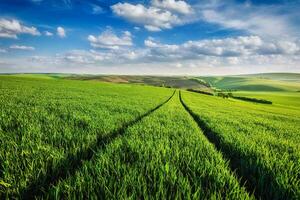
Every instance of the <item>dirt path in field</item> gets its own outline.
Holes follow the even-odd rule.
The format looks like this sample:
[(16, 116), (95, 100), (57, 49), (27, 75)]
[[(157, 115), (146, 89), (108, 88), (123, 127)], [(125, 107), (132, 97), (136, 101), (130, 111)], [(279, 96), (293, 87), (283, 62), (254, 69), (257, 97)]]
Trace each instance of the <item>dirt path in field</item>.
[(179, 98), (182, 105), (185, 109), (191, 116), (197, 124), (198, 126), (210, 143), (212, 143), (218, 151), (222, 154), (225, 160), (229, 161), (229, 166), (232, 173), (236, 175), (237, 179), (241, 181), (240, 182), (241, 187), (244, 186), (249, 195), (254, 194), (255, 198), (262, 199), (259, 195), (255, 194), (255, 186), (251, 185), (247, 179), (239, 173), (239, 171), (237, 168), (236, 159), (231, 157), (221, 146), (221, 144), (219, 138), (217, 137), (217, 133), (211, 130), (211, 128), (201, 119), (186, 105), (182, 99), (181, 91), (179, 91)]
[(57, 166), (59, 167), (54, 168), (50, 165), (47, 171), (50, 172), (46, 175), (41, 175), (39, 178), (28, 185), (25, 190), (22, 191), (20, 198), (23, 199), (38, 199), (48, 192), (52, 185), (54, 185), (59, 181), (67, 178), (75, 174), (82, 166), (84, 162), (92, 160), (96, 152), (102, 150), (116, 138), (119, 136), (124, 134), (127, 128), (137, 123), (164, 105), (171, 100), (177, 90), (174, 90), (173, 94), (165, 101), (158, 105), (154, 108), (143, 114), (134, 120), (124, 124), (123, 126), (116, 130), (111, 133), (104, 136), (99, 135), (95, 142), (91, 145), (87, 149), (76, 152), (76, 154), (68, 154)]

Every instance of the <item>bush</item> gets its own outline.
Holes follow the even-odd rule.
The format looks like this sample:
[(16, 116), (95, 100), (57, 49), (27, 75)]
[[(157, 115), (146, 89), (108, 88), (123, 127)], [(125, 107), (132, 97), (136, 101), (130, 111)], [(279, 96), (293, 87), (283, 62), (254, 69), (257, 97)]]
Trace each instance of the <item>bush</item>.
[(268, 104), (272, 104), (272, 101), (261, 99), (252, 98), (246, 97), (236, 96), (232, 96), (232, 98), (241, 100), (246, 101), (258, 103)]
[(229, 97), (228, 93), (218, 92), (217, 95), (219, 97), (225, 98), (229, 98)]
[(187, 91), (198, 93), (208, 95), (213, 96), (213, 93), (208, 92), (199, 90), (191, 89), (187, 89)]

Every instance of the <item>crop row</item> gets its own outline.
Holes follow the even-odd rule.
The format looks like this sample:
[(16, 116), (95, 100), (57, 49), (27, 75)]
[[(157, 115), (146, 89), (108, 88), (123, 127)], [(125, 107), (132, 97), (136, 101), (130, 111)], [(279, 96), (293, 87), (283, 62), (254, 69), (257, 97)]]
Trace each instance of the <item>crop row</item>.
[(279, 106), (267, 106), (229, 100), (220, 100), (219, 98), (187, 92), (182, 92), (182, 100), (212, 143), (222, 152), (224, 156), (230, 160), (230, 164), (242, 180), (246, 182), (246, 186), (253, 192), (257, 198), (270, 199), (300, 199), (300, 134), (300, 126), (299, 111)]
[(239, 183), (220, 153), (215, 150), (214, 146), (210, 144), (196, 124), (182, 106), (179, 100), (178, 93), (168, 103), (140, 121), (127, 129), (124, 134), (116, 139), (103, 150), (96, 152), (94, 159), (83, 164), (82, 168), (69, 178), (61, 181), (47, 192), (43, 198), (74, 199), (72, 198), (83, 199), (88, 196), (89, 198), (112, 199), (218, 199), (222, 198), (235, 199), (248, 199), (252, 198)]
[(94, 149), (95, 141), (109, 136), (113, 132), (121, 128), (127, 123), (134, 120), (143, 114), (157, 106), (171, 96), (172, 90), (142, 86), (107, 84), (103, 83), (55, 80), (42, 80), (31, 78), (17, 78), (3, 75), (0, 79), (0, 117), (0, 197), (21, 197), (26, 194), (35, 192), (41, 186), (46, 185), (58, 176), (72, 168), (75, 161), (79, 161), (83, 158), (91, 157), (90, 153)]

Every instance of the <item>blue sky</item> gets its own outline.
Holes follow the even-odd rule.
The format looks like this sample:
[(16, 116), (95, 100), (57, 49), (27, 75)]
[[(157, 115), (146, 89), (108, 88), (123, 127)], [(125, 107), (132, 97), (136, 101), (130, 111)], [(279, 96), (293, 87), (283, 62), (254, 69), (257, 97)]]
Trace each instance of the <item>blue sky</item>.
[(92, 0), (0, 0), (0, 73), (17, 72), (93, 73), (120, 74), (190, 75), (231, 74), (269, 72), (300, 72), (300, 1), (269, 1), (248, 0), (244, 1), (196, 0), (185, 1), (181, 0), (152, 0), (146, 1)]

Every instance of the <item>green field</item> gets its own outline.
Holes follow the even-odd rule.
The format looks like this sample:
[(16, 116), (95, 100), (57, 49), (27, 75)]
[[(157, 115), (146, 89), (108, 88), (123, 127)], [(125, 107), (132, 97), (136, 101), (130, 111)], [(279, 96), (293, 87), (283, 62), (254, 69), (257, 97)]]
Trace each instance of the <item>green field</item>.
[(271, 91), (275, 92), (288, 91), (300, 91), (300, 74), (277, 73), (264, 74), (242, 75), (235, 76), (205, 77), (198, 77), (201, 79), (209, 83), (213, 86), (220, 89), (230, 90), (247, 91)]
[[(130, 76), (84, 76), (55, 74), (0, 75), (0, 199), (228, 199), (300, 199), (300, 74), (269, 74), (221, 77), (156, 77)], [(269, 100), (274, 103), (270, 105), (242, 101), (230, 98), (228, 99), (185, 91), (188, 88), (207, 88), (204, 83), (209, 83), (211, 87), (227, 90), (234, 90), (234, 95)], [(153, 86), (170, 86), (175, 88), (157, 87)]]
[(149, 85), (163, 87), (181, 88), (185, 89), (189, 88), (200, 89), (207, 89), (207, 86), (197, 79), (193, 77), (181, 76), (174, 76), (170, 77), (160, 76), (140, 76), (118, 75), (70, 75), (64, 78), (67, 78), (65, 79), (78, 80), (90, 80), (106, 82), (119, 83), (126, 83), (144, 85)]

